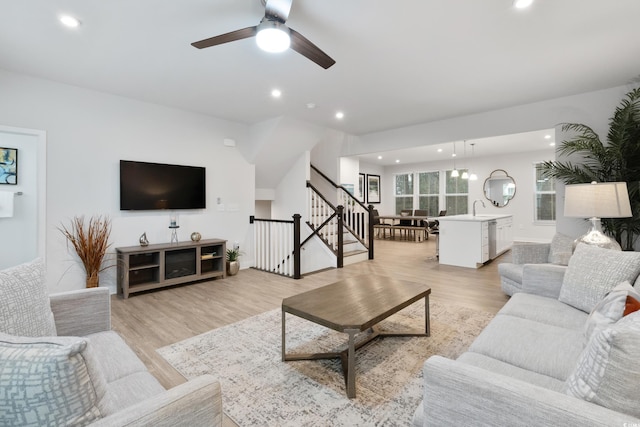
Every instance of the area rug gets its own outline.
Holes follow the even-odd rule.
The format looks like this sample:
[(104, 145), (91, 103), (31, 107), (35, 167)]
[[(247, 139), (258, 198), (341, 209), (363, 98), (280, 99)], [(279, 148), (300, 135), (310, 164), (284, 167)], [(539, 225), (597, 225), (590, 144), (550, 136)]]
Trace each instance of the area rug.
[[(494, 315), (457, 306), (452, 306), (431, 302), (431, 337), (394, 337), (378, 338), (356, 352), (356, 399), (347, 398), (340, 360), (326, 360), (281, 362), (281, 313), (279, 308), (159, 349), (159, 354), (188, 379), (207, 373), (218, 377), (222, 388), (224, 413), (240, 426), (409, 426), (414, 412), (422, 397), (422, 368), (424, 361), (432, 355), (455, 358), (465, 351)], [(287, 352), (330, 352), (342, 347), (346, 341), (347, 335), (330, 330), (287, 313)], [(424, 302), (418, 302), (380, 323), (380, 328), (387, 331), (424, 330)]]

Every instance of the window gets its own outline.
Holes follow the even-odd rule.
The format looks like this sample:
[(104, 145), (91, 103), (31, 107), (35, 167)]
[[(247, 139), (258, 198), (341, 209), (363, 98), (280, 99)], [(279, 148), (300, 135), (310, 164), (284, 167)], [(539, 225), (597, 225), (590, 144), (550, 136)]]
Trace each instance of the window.
[(413, 176), (412, 172), (407, 174), (400, 174), (395, 176), (395, 213), (399, 215), (402, 210), (413, 210), (413, 194), (414, 190), (413, 181)]
[(440, 172), (426, 172), (418, 173), (419, 190), (418, 199), (418, 209), (426, 210), (428, 216), (437, 216), (439, 212), (439, 192)]
[[(448, 215), (468, 214), (468, 180), (463, 179), (460, 177), (452, 177), (450, 170), (446, 171), (445, 196), (445, 204)], [(460, 175), (467, 170), (465, 169), (459, 169)]]
[(440, 210), (447, 210), (447, 214), (453, 215), (458, 214), (464, 214), (468, 212), (468, 181), (460, 178), (451, 177), (451, 171), (413, 172), (395, 175), (395, 213), (399, 215), (402, 210), (426, 210), (429, 216), (438, 216)]
[(534, 163), (535, 184), (534, 193), (535, 200), (534, 203), (534, 221), (540, 222), (547, 221), (556, 221), (556, 200), (555, 179), (553, 178), (544, 176), (543, 172), (542, 163)]

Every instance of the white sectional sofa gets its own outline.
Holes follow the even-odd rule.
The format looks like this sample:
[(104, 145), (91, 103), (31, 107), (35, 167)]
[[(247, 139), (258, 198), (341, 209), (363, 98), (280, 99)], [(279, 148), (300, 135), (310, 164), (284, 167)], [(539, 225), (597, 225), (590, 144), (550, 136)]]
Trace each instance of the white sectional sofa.
[(424, 397), (413, 418), (414, 426), (610, 426), (640, 426), (640, 310), (623, 316), (625, 309), (631, 311), (634, 301), (640, 300), (640, 283), (632, 287), (640, 272), (640, 253), (615, 251), (579, 245), (562, 276), (554, 281), (546, 281), (538, 295), (534, 286), (525, 286), (527, 292), (516, 292), (465, 353), (456, 360), (433, 356), (424, 363)]
[(43, 280), (43, 264), (37, 261), (0, 271), (0, 425), (13, 426), (73, 425), (112, 426), (221, 426), (223, 417), (220, 385), (214, 377), (205, 375), (167, 390), (149, 373), (145, 366), (118, 334), (110, 330), (110, 296), (107, 288), (92, 288), (48, 296)]

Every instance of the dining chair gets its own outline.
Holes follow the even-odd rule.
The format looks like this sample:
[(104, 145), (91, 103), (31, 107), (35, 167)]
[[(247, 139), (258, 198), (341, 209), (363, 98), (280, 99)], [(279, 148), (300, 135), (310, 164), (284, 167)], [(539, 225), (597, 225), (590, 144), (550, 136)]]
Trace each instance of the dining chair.
[[(402, 239), (402, 233), (404, 230), (406, 238), (408, 236), (408, 232), (412, 226), (412, 220), (408, 219), (400, 219), (398, 224), (393, 225), (395, 228), (391, 230), (395, 238), (395, 229), (398, 229), (400, 232), (400, 236)], [(400, 215), (405, 216), (410, 216), (413, 214), (413, 210), (403, 209), (405, 210), (401, 210)]]
[[(383, 234), (382, 238), (386, 238), (386, 229), (390, 229), (390, 225), (385, 223), (379, 219), (379, 213), (377, 209), (372, 210), (374, 218), (373, 221), (373, 227), (376, 232), (377, 236), (380, 237), (380, 232), (381, 230)], [(390, 234), (391, 236), (391, 232), (390, 230)]]
[[(414, 232), (418, 241), (428, 240), (429, 236), (428, 227), (428, 220), (424, 219), (425, 220), (414, 220), (412, 225), (416, 228), (412, 231)], [(414, 216), (422, 216), (426, 217), (429, 215), (427, 210), (420, 209), (414, 211)]]

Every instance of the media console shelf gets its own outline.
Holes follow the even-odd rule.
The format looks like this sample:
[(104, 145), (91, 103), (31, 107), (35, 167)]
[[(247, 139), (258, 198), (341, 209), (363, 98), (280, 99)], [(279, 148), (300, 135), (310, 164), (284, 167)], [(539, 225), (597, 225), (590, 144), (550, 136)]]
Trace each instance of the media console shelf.
[(225, 269), (226, 241), (219, 239), (209, 239), (196, 242), (186, 242), (148, 245), (144, 247), (136, 246), (116, 248), (118, 261), (117, 265), (118, 275), (117, 279), (118, 291), (125, 299), (132, 293), (150, 290), (180, 284), (226, 276)]

